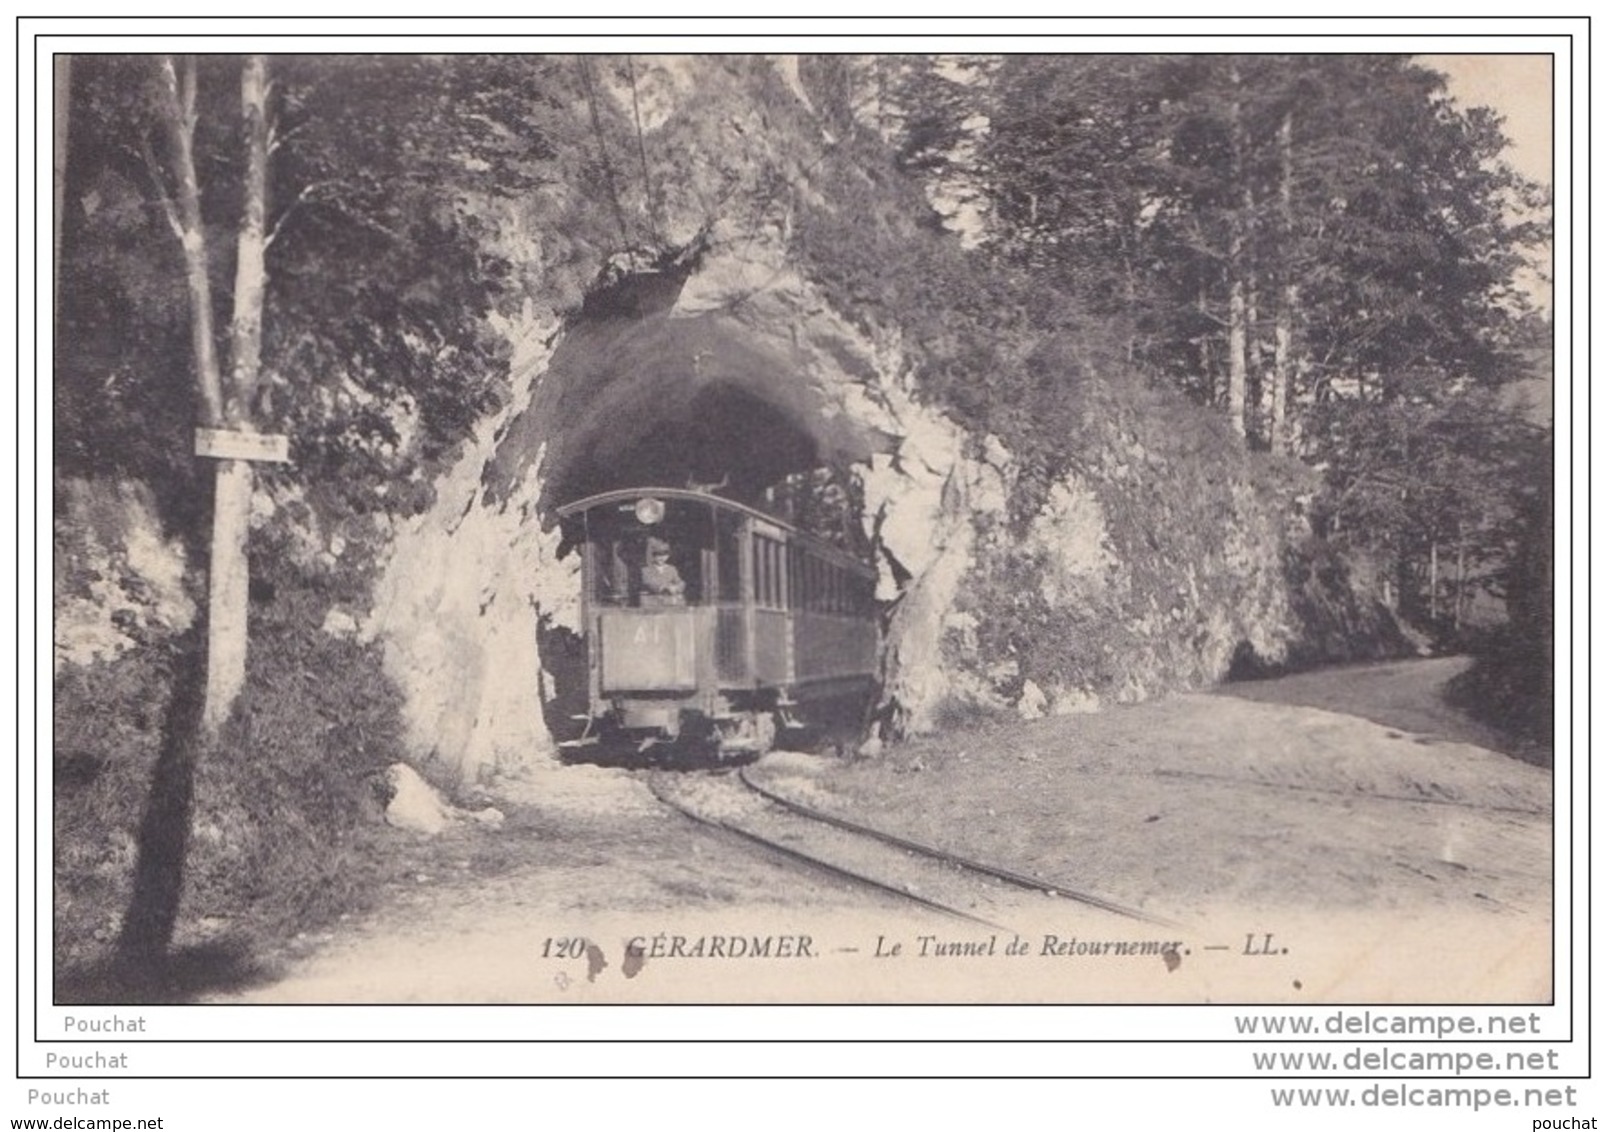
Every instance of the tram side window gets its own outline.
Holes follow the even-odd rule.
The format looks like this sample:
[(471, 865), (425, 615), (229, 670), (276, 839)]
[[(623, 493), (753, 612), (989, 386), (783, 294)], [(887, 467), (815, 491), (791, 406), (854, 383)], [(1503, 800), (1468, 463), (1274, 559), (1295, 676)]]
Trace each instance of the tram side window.
[(768, 587), (765, 597), (765, 605), (770, 608), (779, 608), (781, 597), (780, 545), (766, 538), (765, 543), (765, 552), (767, 560), (767, 569)]
[(741, 523), (737, 516), (722, 512), (718, 516), (717, 553), (718, 601), (735, 603), (742, 601), (741, 542)]
[(756, 535), (754, 539), (755, 599), (757, 605), (767, 608), (779, 608), (781, 592), (780, 563), (780, 545), (771, 539)]
[(785, 580), (785, 548), (781, 543), (773, 542), (769, 544), (772, 560), (772, 571), (773, 587), (771, 595), (770, 606), (777, 609), (785, 608), (786, 587)]
[(767, 565), (767, 587), (761, 603), (770, 609), (785, 609), (786, 588), (784, 572), (785, 562), (785, 547), (780, 542), (767, 538), (760, 539)]
[(768, 588), (767, 563), (763, 540), (755, 537), (752, 544), (753, 586), (753, 600), (756, 605), (764, 605)]
[(626, 555), (626, 547), (614, 540), (596, 540), (592, 547), (594, 588), (593, 599), (604, 605), (620, 606), (630, 604), (633, 583), (631, 566)]
[(784, 588), (782, 572), (782, 548), (779, 544), (772, 542), (767, 542), (767, 552), (771, 561), (771, 581), (772, 587), (768, 597), (767, 604), (773, 608), (779, 608), (783, 605), (782, 598)]

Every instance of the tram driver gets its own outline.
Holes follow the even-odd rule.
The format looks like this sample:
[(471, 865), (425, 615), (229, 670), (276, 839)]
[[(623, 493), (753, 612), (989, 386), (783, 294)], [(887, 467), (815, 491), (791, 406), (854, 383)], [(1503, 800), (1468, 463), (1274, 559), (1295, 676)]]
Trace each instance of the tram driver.
[(645, 606), (681, 605), (685, 603), (686, 585), (679, 572), (670, 560), (671, 550), (669, 543), (662, 539), (651, 537), (646, 542), (646, 560), (641, 573), (641, 604)]

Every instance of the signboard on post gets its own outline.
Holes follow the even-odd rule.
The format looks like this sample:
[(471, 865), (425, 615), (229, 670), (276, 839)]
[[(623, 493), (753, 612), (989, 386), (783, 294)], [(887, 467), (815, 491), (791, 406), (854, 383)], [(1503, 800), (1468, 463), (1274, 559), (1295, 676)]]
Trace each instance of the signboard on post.
[(197, 456), (219, 459), (233, 459), (257, 462), (289, 463), (288, 436), (280, 434), (264, 434), (242, 431), (196, 428), (195, 452)]

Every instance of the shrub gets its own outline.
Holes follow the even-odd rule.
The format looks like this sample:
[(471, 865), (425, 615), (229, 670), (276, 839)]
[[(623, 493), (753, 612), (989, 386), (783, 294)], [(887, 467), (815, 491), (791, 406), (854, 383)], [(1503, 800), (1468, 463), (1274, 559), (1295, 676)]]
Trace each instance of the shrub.
[[(254, 609), (247, 684), (235, 716), (195, 765), (177, 940), (180, 946), (228, 936), (270, 942), (363, 905), (386, 865), (385, 828), (377, 825), (376, 773), (401, 756), (400, 696), (382, 671), (378, 647), (320, 631), (324, 599), (311, 590), (280, 590), (272, 602)], [(58, 971), (68, 976), (108, 957), (130, 899), (139, 841), (180, 659), (177, 638), (86, 667), (66, 667), (55, 686), (56, 931)]]
[(54, 928), (58, 964), (83, 964), (115, 940), (128, 899), (143, 806), (158, 753), (175, 658), (170, 647), (133, 650), (118, 657), (84, 666), (65, 666), (54, 682), (53, 723)]
[(1477, 645), (1474, 665), (1452, 681), (1446, 692), (1450, 701), (1472, 715), (1513, 737), (1526, 759), (1551, 766), (1554, 743), (1554, 663), (1550, 638), (1522, 631), (1515, 623), (1509, 623), (1486, 633)]
[(254, 618), (247, 689), (219, 749), (198, 768), (192, 842), (186, 884), (186, 901), (192, 915), (225, 918), (246, 917), (270, 931), (320, 921), (355, 904), (368, 879), (361, 858), (363, 818), (375, 814), (374, 775), (400, 757), (400, 696), (383, 673), (377, 647), (321, 633), (312, 613), (320, 607), (313, 594), (279, 592), (272, 613)]

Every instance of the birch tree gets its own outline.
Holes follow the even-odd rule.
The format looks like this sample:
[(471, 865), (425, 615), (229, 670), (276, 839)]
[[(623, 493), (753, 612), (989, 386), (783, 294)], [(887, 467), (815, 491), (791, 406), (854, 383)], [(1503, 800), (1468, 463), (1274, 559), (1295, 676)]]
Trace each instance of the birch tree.
[[(195, 156), (199, 84), (195, 59), (158, 58), (158, 104), (168, 148), (166, 164), (151, 161), (160, 200), (183, 253), (189, 303), (194, 369), (202, 424), (211, 429), (253, 431), (249, 405), (261, 367), (262, 319), (267, 280), (265, 260), (268, 163), (267, 57), (250, 54), (241, 62), (239, 110), (245, 160), (236, 244), (227, 376), (218, 356), (213, 319), (210, 252)], [(247, 460), (219, 459), (215, 473), (207, 614), (206, 678), (202, 724), (207, 736), (214, 736), (230, 714), (245, 682), (249, 578), (247, 544), (253, 473)], [(166, 168), (165, 186), (158, 170)]]
[[(1452, 101), (1442, 77), (1407, 56), (1244, 56), (1010, 57), (969, 83), (951, 83), (910, 141), (916, 169), (955, 179), (955, 164), (984, 207), (984, 246), (1129, 327), (1128, 361), (1218, 407), (1247, 444), (1324, 466), (1329, 487), (1313, 508), (1321, 529), (1370, 546), (1402, 583), (1428, 576), (1437, 540), (1421, 536), (1439, 501), (1477, 509), (1480, 493), (1461, 489), (1468, 463), (1436, 459), (1421, 434), (1449, 415), (1474, 431), (1491, 427), (1491, 415), (1456, 408), (1472, 394), (1528, 375), (1514, 347), (1528, 306), (1517, 280), (1528, 255), (1544, 242), (1545, 196), (1502, 163), (1506, 142), (1494, 113)], [(1488, 516), (1457, 515), (1440, 541), (1488, 526)]]
[[(218, 744), (248, 676), (246, 623), (261, 613), (250, 597), (296, 586), (300, 615), (317, 619), (336, 596), (360, 593), (378, 548), (376, 514), (408, 517), (430, 504), (431, 483), (472, 427), (506, 395), (510, 349), (487, 316), (522, 302), (521, 279), (507, 260), (507, 229), (542, 213), (541, 188), (565, 180), (584, 201), (589, 181), (571, 132), (575, 100), (552, 60), (541, 58), (172, 57), (100, 56), (75, 59), (72, 96), (73, 147), (63, 175), (61, 342), (55, 378), (57, 475), (135, 479), (150, 486), (169, 528), (208, 569), (205, 645), (176, 640), (169, 688), (151, 688), (152, 703), (172, 699), (143, 824), (134, 889), (118, 949), (143, 969), (166, 951), (178, 910), (197, 767), (215, 755), (272, 759), (273, 751), (221, 751)], [(194, 427), (289, 435), (292, 465), (196, 460)], [(342, 528), (369, 540), (327, 568), (273, 550)], [(579, 219), (553, 241), (587, 277), (597, 268), (570, 244), (594, 235)], [(253, 498), (297, 501), (252, 525)]]

